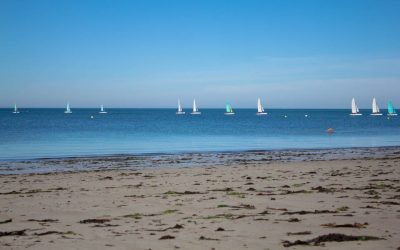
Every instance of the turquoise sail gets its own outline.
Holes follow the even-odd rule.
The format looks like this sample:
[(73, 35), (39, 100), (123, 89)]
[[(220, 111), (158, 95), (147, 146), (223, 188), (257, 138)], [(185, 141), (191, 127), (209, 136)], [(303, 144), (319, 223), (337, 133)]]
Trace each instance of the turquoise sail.
[(396, 113), (393, 107), (393, 105), (391, 101), (389, 101), (388, 104), (388, 113), (390, 114), (392, 114)]
[(229, 113), (231, 112), (231, 107), (229, 103), (227, 103), (226, 106), (226, 112)]

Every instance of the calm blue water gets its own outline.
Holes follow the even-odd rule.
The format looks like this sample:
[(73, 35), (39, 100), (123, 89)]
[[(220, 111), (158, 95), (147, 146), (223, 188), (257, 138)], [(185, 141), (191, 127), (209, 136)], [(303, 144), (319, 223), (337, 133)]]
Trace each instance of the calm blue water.
[[(98, 109), (74, 109), (72, 114), (64, 114), (64, 109), (22, 109), (20, 114), (12, 114), (10, 109), (0, 109), (0, 160), (17, 159), (27, 159), (45, 157), (80, 156), (95, 155), (191, 152), (282, 149), (303, 148), (369, 147), (376, 146), (400, 146), (400, 118), (387, 119), (386, 115), (379, 117), (371, 117), (368, 110), (361, 110), (365, 114), (360, 117), (349, 117), (349, 110), (268, 110), (268, 116), (255, 116), (255, 109), (236, 109), (236, 116), (223, 116), (224, 109), (203, 109), (201, 116), (177, 116), (174, 109), (108, 109), (108, 115), (98, 115)], [(330, 126), (337, 132), (330, 137), (325, 132)], [(89, 119), (92, 114), (95, 119)], [(288, 117), (284, 118), (285, 113)], [(306, 113), (309, 117), (305, 118)]]

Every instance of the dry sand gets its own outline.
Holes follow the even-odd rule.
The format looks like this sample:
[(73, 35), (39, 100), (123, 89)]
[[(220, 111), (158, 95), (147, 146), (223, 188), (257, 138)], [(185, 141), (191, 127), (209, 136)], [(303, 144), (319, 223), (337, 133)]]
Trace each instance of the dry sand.
[[(390, 158), (286, 162), (275, 161), (255, 164), (233, 163), (228, 166), (132, 170), (107, 170), (83, 172), (5, 175), (0, 176), (0, 249), (196, 249), (400, 249), (400, 158)], [(314, 246), (295, 245), (288, 247), (284, 246), (299, 240), (306, 241), (318, 238), (309, 244)], [(355, 237), (355, 241), (335, 242), (339, 240), (348, 240), (347, 235), (378, 237), (370, 240), (366, 237)], [(303, 245), (308, 242), (296, 242)], [(4, 235), (12, 233), (20, 235)]]

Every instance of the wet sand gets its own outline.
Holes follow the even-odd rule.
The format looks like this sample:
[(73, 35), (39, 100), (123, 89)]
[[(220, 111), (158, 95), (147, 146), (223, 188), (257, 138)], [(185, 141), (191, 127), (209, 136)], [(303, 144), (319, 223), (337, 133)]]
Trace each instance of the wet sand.
[[(87, 171), (32, 174), (0, 175), (0, 249), (244, 249), (400, 249), (400, 154), (391, 153), (377, 156), (365, 155), (348, 159), (304, 159), (295, 161), (270, 159), (252, 161), (245, 157), (225, 164), (194, 167), (92, 170)], [(74, 159), (74, 164), (85, 165), (88, 159)], [(123, 159), (114, 162), (108, 158), (109, 166), (123, 163)]]

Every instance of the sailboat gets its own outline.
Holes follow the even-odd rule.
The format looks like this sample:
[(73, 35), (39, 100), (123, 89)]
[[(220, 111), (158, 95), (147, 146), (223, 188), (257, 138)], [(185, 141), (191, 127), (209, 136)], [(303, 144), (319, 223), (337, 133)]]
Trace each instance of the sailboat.
[(177, 115), (181, 115), (185, 114), (185, 113), (182, 108), (181, 105), (179, 98), (178, 100), (178, 109), (176, 113)]
[(193, 101), (193, 109), (191, 113), (193, 115), (199, 115), (202, 113), (200, 112), (199, 111), (196, 104), (195, 99)]
[(230, 104), (228, 103), (226, 103), (226, 112), (223, 114), (228, 115), (233, 115), (236, 113), (234, 113), (232, 108)]
[(397, 116), (397, 114), (395, 110), (391, 101), (389, 101), (388, 104), (388, 114), (386, 115), (391, 116)]
[(380, 116), (383, 114), (381, 113), (380, 112), (380, 111), (376, 101), (376, 100), (375, 96), (373, 99), (372, 106), (372, 111), (371, 115), (376, 116)]
[(67, 103), (66, 109), (64, 113), (67, 114), (69, 114), (73, 112), (71, 111), (69, 103)]
[(350, 115), (353, 116), (359, 116), (363, 115), (359, 112), (359, 109), (356, 103), (355, 98), (352, 98), (351, 107), (352, 110)]
[(103, 103), (100, 108), (100, 112), (98, 113), (102, 114), (106, 114), (107, 113), (104, 109)]
[(20, 113), (18, 110), (17, 106), (15, 103), (13, 113), (16, 114)]
[(257, 111), (256, 115), (267, 115), (266, 111), (265, 113), (264, 110), (264, 109), (261, 103), (260, 97), (259, 99), (258, 97), (257, 107)]

